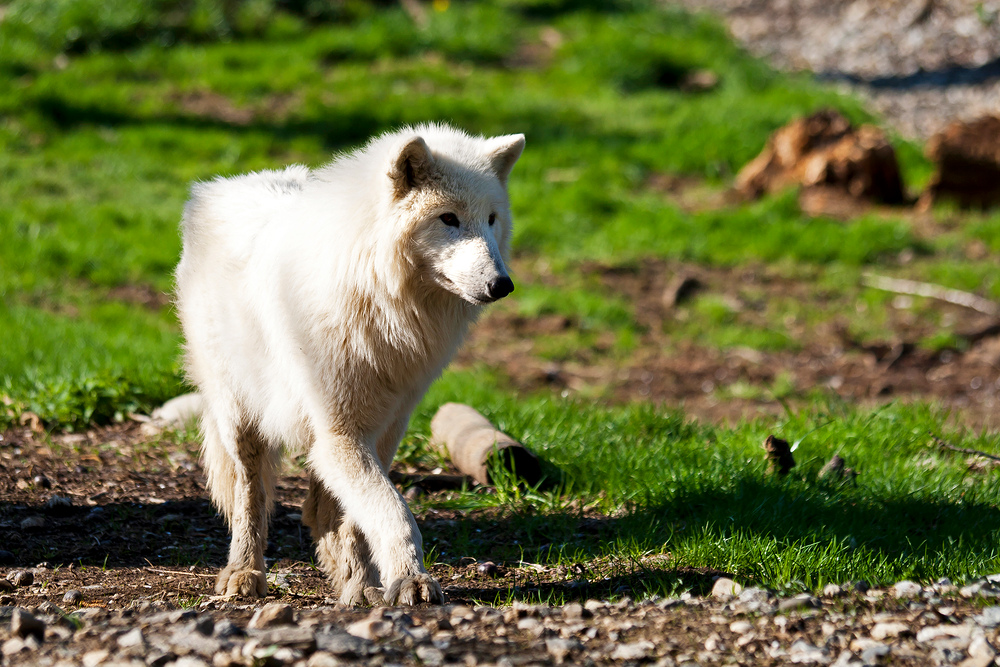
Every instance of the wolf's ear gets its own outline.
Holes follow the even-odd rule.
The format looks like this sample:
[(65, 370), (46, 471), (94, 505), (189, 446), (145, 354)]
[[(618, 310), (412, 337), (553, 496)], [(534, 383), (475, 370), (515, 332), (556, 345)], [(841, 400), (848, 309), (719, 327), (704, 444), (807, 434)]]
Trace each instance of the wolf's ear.
[(493, 170), (501, 182), (505, 184), (512, 169), (522, 153), (525, 143), (525, 138), (523, 134), (497, 136), (488, 140), (486, 151)]
[(402, 199), (413, 189), (419, 187), (428, 181), (434, 166), (434, 160), (429, 148), (423, 139), (418, 136), (410, 140), (401, 150), (395, 159), (388, 175), (393, 185), (395, 199)]

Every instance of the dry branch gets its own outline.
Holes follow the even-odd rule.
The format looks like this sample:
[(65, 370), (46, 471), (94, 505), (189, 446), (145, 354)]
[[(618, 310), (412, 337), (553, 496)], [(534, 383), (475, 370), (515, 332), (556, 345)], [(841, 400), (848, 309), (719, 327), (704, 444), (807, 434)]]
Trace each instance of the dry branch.
[(864, 285), (885, 291), (901, 294), (926, 297), (969, 308), (994, 317), (1000, 316), (1000, 304), (972, 293), (944, 287), (939, 285), (903, 279), (892, 278), (869, 273), (864, 273), (862, 281)]
[(993, 461), (1000, 462), (1000, 456), (993, 455), (982, 451), (969, 448), (958, 447), (941, 438), (933, 433), (929, 433), (934, 443), (939, 447), (947, 450), (970, 455), (982, 457)]

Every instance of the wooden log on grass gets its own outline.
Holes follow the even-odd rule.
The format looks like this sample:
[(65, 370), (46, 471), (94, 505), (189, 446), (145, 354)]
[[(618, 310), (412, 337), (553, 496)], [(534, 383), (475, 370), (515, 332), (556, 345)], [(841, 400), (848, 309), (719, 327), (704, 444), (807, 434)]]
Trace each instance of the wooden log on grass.
[(541, 480), (541, 469), (538, 459), (518, 441), (499, 430), (481, 414), (466, 404), (446, 403), (437, 412), (431, 422), (432, 443), (445, 451), (458, 470), (484, 485), (492, 484), (491, 469), (503, 469), (514, 474), (519, 479), (533, 486)]

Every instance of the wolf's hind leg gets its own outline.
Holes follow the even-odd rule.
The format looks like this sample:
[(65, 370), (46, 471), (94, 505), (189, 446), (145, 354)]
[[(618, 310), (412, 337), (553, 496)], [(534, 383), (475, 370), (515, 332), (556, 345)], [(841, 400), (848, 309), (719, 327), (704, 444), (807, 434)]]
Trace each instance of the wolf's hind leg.
[(367, 541), (355, 523), (346, 516), (340, 503), (323, 485), (315, 475), (311, 474), (308, 494), (302, 509), (302, 521), (311, 529), (321, 567), (331, 579), (342, 603), (352, 605), (364, 604), (382, 604), (383, 598), (377, 572), (371, 561), (371, 552)]
[[(268, 522), (272, 504), (276, 473), (280, 452), (270, 447), (253, 425), (242, 425), (226, 435), (207, 417), (205, 421), (204, 460), (210, 489), (214, 501), (226, 518), (232, 534), (228, 564), (220, 573), (216, 583), (216, 592), (223, 595), (266, 596), (267, 586), (264, 570), (264, 549), (266, 545)], [(234, 444), (230, 447), (225, 447), (227, 439)]]

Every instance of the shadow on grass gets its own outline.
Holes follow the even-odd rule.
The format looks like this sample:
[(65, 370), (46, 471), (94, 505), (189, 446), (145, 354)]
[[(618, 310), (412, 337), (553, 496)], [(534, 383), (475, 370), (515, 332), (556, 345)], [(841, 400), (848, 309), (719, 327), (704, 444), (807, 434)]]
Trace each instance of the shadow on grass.
[[(968, 564), (996, 553), (995, 535), (1000, 529), (1000, 509), (978, 501), (962, 504), (916, 500), (872, 500), (867, 503), (821, 489), (810, 495), (745, 479), (735, 492), (708, 490), (679, 495), (670, 502), (633, 509), (617, 517), (585, 515), (570, 511), (539, 512), (526, 505), (515, 511), (499, 508), (463, 511), (425, 510), (419, 516), (425, 547), (445, 566), (461, 568), (463, 563), (495, 561), (504, 575), (498, 580), (476, 575), (474, 566), (452, 597), (497, 602), (513, 599), (570, 600), (625, 595), (640, 596), (689, 590), (706, 594), (716, 576), (734, 571), (745, 584), (781, 585), (776, 576), (798, 578), (808, 586), (824, 581), (864, 578), (866, 558), (888, 560), (889, 573), (926, 579), (972, 575)], [(89, 567), (199, 566), (218, 567), (226, 562), (229, 539), (227, 528), (207, 499), (185, 498), (160, 504), (116, 503), (87, 507), (52, 508), (0, 502), (0, 547), (15, 554), (13, 566), (29, 567), (45, 561), (54, 566), (72, 563)], [(313, 559), (310, 531), (300, 524), (297, 507), (285, 504), (276, 507), (270, 528), (267, 558), (309, 562)], [(836, 542), (842, 546), (825, 560), (810, 561), (808, 548)], [(22, 521), (35, 515), (45, 518), (41, 527), (20, 527)], [(781, 575), (781, 558), (799, 562)], [(651, 560), (641, 554), (665, 552)], [(796, 568), (812, 571), (800, 579)], [(850, 555), (857, 549), (860, 562)]]

